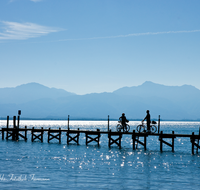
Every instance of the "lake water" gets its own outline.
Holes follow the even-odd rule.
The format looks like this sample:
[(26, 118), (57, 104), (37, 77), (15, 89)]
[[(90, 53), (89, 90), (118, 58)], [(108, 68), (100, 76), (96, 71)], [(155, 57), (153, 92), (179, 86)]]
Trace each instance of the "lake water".
[[(31, 143), (31, 135), (29, 131), (27, 143), (22, 140), (16, 142), (9, 140), (0, 140), (0, 189), (6, 190), (25, 189), (122, 189), (200, 189), (200, 154), (191, 155), (191, 144), (189, 138), (175, 138), (175, 153), (171, 152), (171, 148), (164, 145), (162, 154), (160, 151), (158, 137), (148, 137), (147, 142), (147, 150), (145, 151), (142, 146), (138, 146), (137, 150), (132, 150), (132, 140), (130, 135), (123, 135), (122, 142), (122, 148), (120, 149), (116, 146), (108, 147), (108, 139), (107, 135), (102, 135), (99, 148), (94, 142), (87, 146), (85, 144), (85, 136), (81, 133), (80, 140), (80, 145), (66, 145), (66, 133), (62, 133), (62, 142), (60, 145), (55, 139), (51, 143), (47, 143), (47, 133), (44, 134), (44, 143), (36, 142)], [(161, 122), (161, 129), (165, 133), (175, 131), (175, 133), (188, 134), (194, 132), (198, 135), (200, 122)], [(28, 128), (36, 127), (34, 128), (58, 128), (67, 129), (67, 121), (26, 121), (20, 121), (20, 127), (24, 127), (26, 124)], [(96, 130), (98, 128), (107, 131), (107, 121), (70, 121), (70, 129)], [(135, 129), (139, 122), (135, 121), (130, 121), (131, 130)], [(110, 121), (110, 128), (114, 131), (118, 121)], [(6, 121), (0, 121), (0, 127), (6, 127)]]

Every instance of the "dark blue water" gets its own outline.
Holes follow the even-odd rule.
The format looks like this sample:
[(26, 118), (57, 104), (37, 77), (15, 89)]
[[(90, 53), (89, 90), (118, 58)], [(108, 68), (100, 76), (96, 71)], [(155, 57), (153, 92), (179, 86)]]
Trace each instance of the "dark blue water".
[[(189, 138), (175, 138), (175, 152), (171, 153), (171, 148), (164, 145), (162, 154), (160, 151), (158, 137), (148, 137), (147, 141), (148, 143), (146, 152), (140, 145), (137, 150), (132, 150), (132, 141), (131, 136), (124, 135), (122, 141), (122, 148), (120, 149), (116, 146), (108, 147), (108, 139), (107, 135), (101, 135), (101, 142), (99, 148), (95, 143), (85, 146), (85, 136), (81, 134), (80, 141), (80, 145), (66, 145), (66, 134), (62, 133), (62, 143), (60, 144), (55, 140), (48, 144), (47, 141), (47, 134), (45, 134), (44, 143), (36, 142), (31, 143), (31, 135), (29, 132), (27, 143), (21, 140), (17, 142), (9, 140), (0, 141), (0, 189), (80, 189), (200, 189), (200, 159), (199, 154), (191, 155), (191, 144)], [(173, 130), (177, 133), (191, 134), (193, 131), (197, 134), (200, 126), (200, 122), (161, 122), (161, 130), (167, 133)], [(70, 129), (94, 129), (98, 128), (102, 130), (107, 130), (107, 123), (103, 121), (74, 121), (70, 122)], [(67, 121), (22, 121), (21, 126), (35, 127), (54, 128), (66, 128)], [(135, 129), (139, 122), (130, 122), (131, 130)], [(114, 131), (117, 122), (110, 122), (110, 128)], [(1, 121), (1, 127), (5, 127), (5, 121)]]

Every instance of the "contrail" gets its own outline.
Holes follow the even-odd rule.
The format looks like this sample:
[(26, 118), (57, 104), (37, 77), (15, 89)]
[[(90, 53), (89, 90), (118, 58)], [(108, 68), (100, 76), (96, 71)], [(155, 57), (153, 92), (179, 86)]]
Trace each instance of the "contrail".
[(123, 35), (110, 36), (100, 37), (83, 38), (71, 39), (67, 39), (57, 40), (60, 41), (69, 41), (84, 40), (91, 40), (104, 39), (119, 38), (125, 38), (134, 36), (138, 36), (153, 35), (167, 34), (171, 34), (186, 33), (191, 33), (200, 32), (200, 30), (191, 30), (189, 31), (174, 31), (158, 32), (153, 32), (139, 33), (135, 33)]
[[(136, 33), (122, 35), (110, 36), (99, 37), (81, 38), (77, 38), (54, 40), (46, 41), (42, 41), (28, 42), (29, 43), (46, 43), (70, 41), (74, 41), (89, 40), (109, 39), (120, 38), (124, 38), (142, 36), (155, 35), (170, 34), (189, 33), (195, 33), (200, 32), (200, 30), (190, 30), (186, 31), (173, 31), (155, 32)], [(21, 31), (19, 32), (18, 30), (16, 35), (14, 31), (16, 30), (11, 31), (9, 35), (8, 36), (8, 32), (4, 34), (2, 33), (0, 33), (0, 44), (1, 43), (3, 42), (2, 39), (19, 39), (17, 40), (27, 39), (32, 37), (36, 37), (40, 36), (44, 33), (56, 32), (60, 30), (55, 30), (48, 28), (43, 27), (42, 29), (45, 30), (41, 32), (39, 29), (40, 32), (34, 30), (25, 35), (22, 35), (26, 32)], [(39, 27), (40, 29), (42, 28), (40, 27)], [(23, 42), (26, 43), (28, 43), (27, 42)], [(38, 28), (37, 26), (36, 28)]]

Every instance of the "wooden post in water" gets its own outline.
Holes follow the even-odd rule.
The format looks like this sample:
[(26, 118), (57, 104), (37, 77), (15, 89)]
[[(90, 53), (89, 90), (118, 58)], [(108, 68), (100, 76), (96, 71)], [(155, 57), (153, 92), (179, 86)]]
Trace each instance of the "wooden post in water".
[[(174, 152), (174, 137), (172, 137), (172, 152)], [(172, 135), (174, 135), (174, 131), (172, 131)]]
[(158, 135), (160, 132), (160, 116), (159, 114), (158, 123)]
[(17, 126), (19, 130), (19, 124), (20, 120), (21, 110), (18, 110), (18, 125)]
[[(16, 128), (16, 116), (13, 116), (13, 129), (17, 129)], [(13, 130), (12, 136), (12, 140), (16, 140), (16, 132), (17, 131)]]
[(25, 126), (25, 141), (27, 141), (27, 126)]
[[(80, 133), (78, 133), (77, 136), (77, 145), (79, 145), (79, 137)], [(79, 132), (79, 127), (78, 130)]]
[(8, 139), (8, 134), (9, 122), (9, 116), (7, 116), (7, 128), (6, 139)]
[(41, 142), (43, 142), (43, 133), (44, 135), (43, 127), (41, 127), (42, 131), (41, 132)]
[(86, 141), (86, 145), (88, 145), (87, 140), (88, 136), (87, 132), (85, 133), (86, 137), (85, 139), (86, 139), (85, 143)]
[[(174, 137), (172, 137), (172, 152), (174, 152)], [(172, 135), (174, 135), (174, 131), (172, 131)]]
[(19, 124), (20, 120), (21, 110), (18, 110), (18, 117), (16, 129), (17, 129), (16, 132), (16, 140), (20, 139), (19, 138), (19, 129), (18, 131), (19, 127)]
[(135, 134), (135, 130), (133, 130), (132, 138), (133, 140), (133, 150), (135, 150), (135, 138), (136, 138)]
[(109, 114), (108, 116), (108, 133), (109, 131)]
[(51, 129), (49, 127), (48, 134), (48, 144), (50, 140), (50, 131)]
[(191, 143), (192, 141), (192, 154), (194, 154), (194, 143), (195, 139), (194, 136), (194, 132), (192, 132)]
[[(200, 126), (199, 129), (199, 136), (197, 142), (199, 146), (199, 144), (200, 132)], [(196, 152), (198, 155), (198, 148), (197, 146)]]
[(68, 131), (69, 129), (69, 114), (68, 116)]
[(33, 126), (31, 132), (32, 136), (31, 140), (33, 143), (33, 136), (34, 132), (32, 131), (34, 131), (34, 127)]
[(4, 140), (4, 129), (2, 129), (2, 140)]
[(9, 128), (9, 116), (7, 116), (7, 128)]
[(100, 145), (100, 141), (99, 143), (100, 139), (100, 135), (101, 137), (100, 133), (100, 129), (97, 129), (98, 133), (99, 132), (98, 136), (97, 140), (98, 138), (98, 147)]
[(162, 137), (163, 131), (161, 131), (160, 134), (159, 138), (160, 142), (160, 150), (162, 153)]
[(144, 139), (144, 148), (146, 151), (146, 145), (147, 139), (146, 141), (147, 137), (145, 134)]
[(109, 130), (108, 137), (109, 138), (108, 145), (110, 149), (111, 143), (111, 130)]
[(59, 128), (59, 143), (61, 143), (61, 128)]

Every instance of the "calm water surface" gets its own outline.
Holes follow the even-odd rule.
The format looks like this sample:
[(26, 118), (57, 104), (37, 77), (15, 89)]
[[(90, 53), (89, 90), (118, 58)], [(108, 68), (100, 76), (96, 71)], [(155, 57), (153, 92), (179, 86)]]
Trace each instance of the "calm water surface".
[[(29, 132), (27, 143), (22, 140), (16, 142), (9, 140), (0, 141), (0, 189), (21, 189), (114, 189), (200, 189), (200, 154), (191, 155), (191, 144), (189, 138), (175, 138), (175, 152), (171, 153), (171, 148), (164, 145), (162, 154), (159, 150), (159, 144), (158, 137), (148, 137), (147, 141), (148, 143), (146, 152), (140, 145), (137, 150), (132, 151), (132, 141), (131, 136), (123, 135), (122, 142), (122, 148), (120, 149), (116, 146), (108, 147), (108, 139), (107, 135), (102, 135), (99, 148), (95, 143), (85, 146), (85, 137), (82, 133), (80, 137), (80, 146), (74, 144), (70, 145), (66, 145), (66, 133), (62, 133), (62, 142), (60, 145), (55, 139), (51, 143), (47, 143), (47, 134), (44, 135), (44, 143), (36, 142), (31, 143), (31, 135)], [(191, 134), (192, 132), (199, 133), (200, 122), (161, 122), (161, 129), (165, 133), (170, 132), (173, 130), (177, 133)], [(76, 129), (78, 128), (83, 129), (94, 130), (98, 129), (107, 131), (107, 121), (70, 121), (70, 129)], [(34, 128), (67, 128), (67, 121), (21, 121), (20, 126), (24, 127), (26, 124), (28, 128), (36, 127)], [(131, 130), (135, 129), (139, 122), (134, 121), (130, 122)], [(117, 124), (116, 120), (110, 123), (110, 128), (114, 131)], [(0, 127), (6, 127), (6, 121), (0, 121)]]

